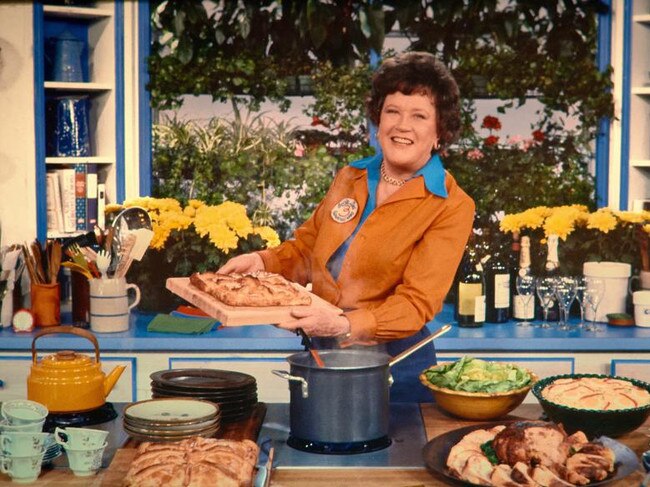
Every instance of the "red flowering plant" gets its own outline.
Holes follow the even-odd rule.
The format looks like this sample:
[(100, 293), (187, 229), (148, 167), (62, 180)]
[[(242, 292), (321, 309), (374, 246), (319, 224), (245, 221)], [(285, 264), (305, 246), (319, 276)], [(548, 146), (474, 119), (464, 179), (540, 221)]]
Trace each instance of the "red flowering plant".
[(447, 149), (443, 157), (445, 166), (454, 176), (465, 191), (475, 200), (477, 207), (476, 228), (493, 228), (493, 235), (502, 234), (498, 230), (498, 223), (503, 214), (516, 213), (524, 209), (537, 206), (556, 206), (579, 204), (594, 209), (593, 191), (594, 181), (588, 170), (589, 161), (593, 158), (593, 154), (579, 136), (558, 125), (547, 123), (524, 135), (502, 135), (502, 123), (498, 117), (489, 115), (483, 119), (479, 130), (467, 129), (458, 144)]

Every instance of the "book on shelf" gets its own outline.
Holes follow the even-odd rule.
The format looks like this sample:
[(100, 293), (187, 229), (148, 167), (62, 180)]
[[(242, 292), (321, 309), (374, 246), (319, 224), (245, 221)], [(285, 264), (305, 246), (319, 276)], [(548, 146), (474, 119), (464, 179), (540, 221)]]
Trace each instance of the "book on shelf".
[(75, 187), (76, 177), (74, 168), (63, 168), (55, 170), (58, 177), (62, 204), (63, 226), (64, 233), (72, 233), (76, 231), (76, 194)]
[(83, 163), (78, 163), (74, 165), (75, 177), (75, 231), (86, 231), (87, 226), (86, 195), (87, 164)]
[(97, 224), (99, 228), (104, 229), (105, 225), (105, 216), (106, 194), (106, 185), (103, 183), (99, 183), (97, 186)]
[(47, 230), (54, 232), (63, 233), (64, 231), (62, 204), (58, 175), (53, 171), (48, 171), (46, 174), (46, 193), (47, 215)]
[(86, 181), (86, 210), (87, 224), (86, 231), (92, 231), (98, 222), (98, 177), (96, 164), (87, 164)]
[[(105, 205), (105, 184), (98, 184), (97, 164), (78, 163), (71, 167), (66, 166), (48, 171), (46, 175), (47, 207), (47, 229), (50, 234), (56, 234), (77, 233), (91, 231), (98, 225), (103, 228), (104, 221), (103, 216)], [(102, 209), (100, 211), (100, 200)]]

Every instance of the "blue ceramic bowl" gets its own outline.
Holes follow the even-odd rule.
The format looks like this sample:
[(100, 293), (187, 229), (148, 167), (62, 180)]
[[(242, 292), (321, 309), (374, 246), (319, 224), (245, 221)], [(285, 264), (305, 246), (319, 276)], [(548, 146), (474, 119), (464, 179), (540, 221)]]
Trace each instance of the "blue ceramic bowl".
[(613, 378), (629, 382), (650, 392), (650, 384), (639, 380), (623, 377), (593, 374), (568, 374), (548, 377), (540, 380), (533, 386), (532, 393), (537, 398), (549, 419), (558, 424), (562, 424), (568, 435), (578, 431), (582, 431), (591, 439), (601, 436), (618, 437), (630, 432), (641, 426), (650, 414), (650, 404), (641, 407), (616, 410), (606, 410), (580, 409), (562, 405), (546, 400), (542, 395), (543, 389), (550, 384), (559, 379), (569, 379), (585, 377), (602, 378)]

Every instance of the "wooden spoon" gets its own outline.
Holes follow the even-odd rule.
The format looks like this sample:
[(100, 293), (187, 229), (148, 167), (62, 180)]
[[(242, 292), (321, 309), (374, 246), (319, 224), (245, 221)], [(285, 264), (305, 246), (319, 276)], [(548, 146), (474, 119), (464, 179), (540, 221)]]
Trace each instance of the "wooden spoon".
[(39, 283), (45, 283), (49, 281), (46, 278), (43, 264), (43, 260), (42, 249), (40, 244), (38, 240), (34, 240), (30, 247), (34, 262), (34, 268), (39, 279)]
[(61, 243), (57, 241), (53, 241), (51, 245), (51, 251), (49, 267), (50, 267), (50, 283), (55, 284), (57, 281), (62, 258), (62, 248)]

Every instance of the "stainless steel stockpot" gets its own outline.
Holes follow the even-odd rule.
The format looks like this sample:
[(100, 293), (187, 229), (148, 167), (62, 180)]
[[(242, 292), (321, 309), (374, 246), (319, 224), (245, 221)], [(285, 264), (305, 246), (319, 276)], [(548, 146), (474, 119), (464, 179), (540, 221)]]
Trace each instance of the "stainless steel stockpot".
[(348, 443), (370, 441), (387, 436), (389, 424), (389, 391), (392, 381), (389, 364), (391, 357), (387, 354), (377, 351), (355, 350), (320, 350), (319, 352), (326, 366), (322, 368), (317, 366), (309, 352), (300, 352), (287, 357), (290, 367), (290, 373), (274, 369), (273, 373), (289, 381), (290, 395), (290, 427), (292, 436), (305, 440), (326, 443)]

